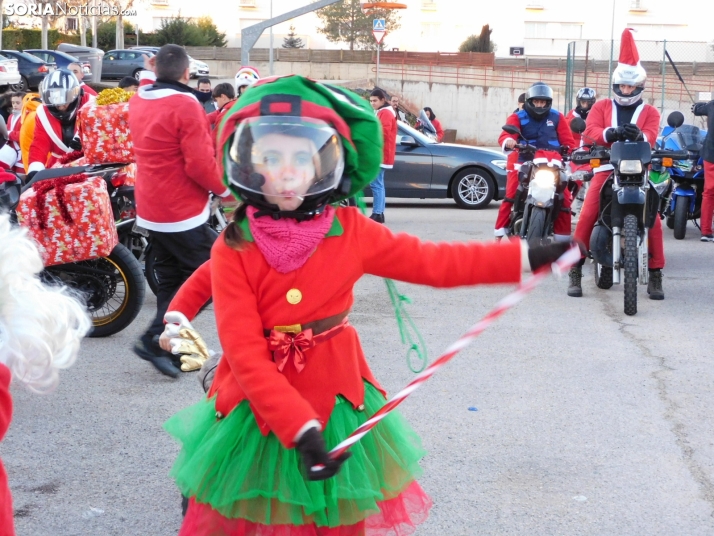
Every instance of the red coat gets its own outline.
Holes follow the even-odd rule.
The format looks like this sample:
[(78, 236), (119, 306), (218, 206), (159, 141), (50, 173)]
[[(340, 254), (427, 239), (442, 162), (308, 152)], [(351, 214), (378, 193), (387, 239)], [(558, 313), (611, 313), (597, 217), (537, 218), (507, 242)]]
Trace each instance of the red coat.
[(377, 110), (377, 116), (382, 126), (384, 142), (383, 153), (383, 157), (381, 167), (387, 169), (392, 169), (395, 160), (396, 148), (397, 125), (396, 114), (390, 104)]
[[(28, 173), (34, 171), (39, 171), (51, 166), (60, 158), (64, 155), (74, 150), (65, 145), (62, 140), (62, 131), (60, 121), (47, 111), (45, 105), (40, 105), (37, 109), (35, 121), (36, 121), (33, 139), (29, 152), (29, 160)], [(84, 94), (81, 98), (79, 105), (79, 109), (92, 98), (90, 95)]]
[[(587, 127), (584, 134), (586, 138), (594, 139), (598, 145), (610, 147), (611, 143), (606, 142), (604, 138), (605, 131), (610, 128), (616, 128), (618, 124), (615, 114), (616, 108), (612, 100), (608, 99), (603, 99), (594, 104), (588, 116)], [(654, 147), (659, 130), (660, 120), (660, 114), (656, 108), (648, 104), (642, 102), (633, 115), (632, 122), (636, 124), (643, 132), (645, 141), (647, 141)]]
[(214, 111), (207, 114), (207, 118), (212, 129), (215, 129), (220, 123), (222, 119), (224, 114), (229, 110), (236, 101), (236, 99), (232, 99), (219, 109)]
[(211, 264), (209, 259), (196, 270), (190, 276), (179, 289), (169, 304), (168, 311), (178, 311), (184, 314), (190, 322), (193, 320), (199, 312), (202, 307), (210, 300), (212, 295), (211, 274)]
[(13, 147), (17, 150), (20, 150), (20, 133), (21, 123), (22, 123), (20, 114), (14, 115), (12, 113), (9, 117), (8, 129), (9, 133), (9, 141), (13, 143)]
[(162, 232), (179, 232), (192, 229), (206, 222), (209, 215), (209, 191), (226, 197), (230, 193), (222, 182), (214, 151), (205, 111), (192, 93), (170, 88), (154, 89), (149, 80), (142, 79), (138, 93), (129, 100), (129, 126), (134, 142), (134, 149), (137, 171), (135, 194), (137, 209), (137, 224), (146, 229)]
[[(1, 461), (0, 462), (0, 536), (12, 536), (15, 534), (13, 526), (13, 514), (12, 499), (8, 484), (8, 479)], [(12, 399), (9, 391), (11, 375), (9, 369), (4, 365), (0, 363), (0, 441), (2, 440), (10, 425), (12, 414)]]
[(86, 84), (86, 83), (82, 82), (80, 85), (83, 90), (85, 95), (88, 95), (96, 97), (98, 94), (96, 91)]
[[(365, 217), (355, 208), (339, 208), (331, 229), (304, 266), (286, 274), (279, 273), (268, 265), (255, 243), (248, 241), (239, 252), (229, 248), (221, 236), (214, 245), (210, 262), (215, 315), (223, 354), (209, 396), (216, 396), (216, 410), (225, 416), (245, 399), (249, 400), (256, 419), (263, 432), (271, 430), (286, 447), (292, 447), (295, 436), (306, 423), (316, 418), (324, 425), (332, 412), (336, 395), (341, 394), (357, 408), (364, 401), (363, 379), (380, 388), (365, 359), (356, 330), (351, 325), (332, 338), (306, 351), (306, 367), (299, 374), (291, 361), (279, 372), (264, 335), (264, 329), (324, 319), (348, 310), (353, 306), (353, 286), (366, 273), (408, 282), (439, 287), (518, 282), (521, 276), (521, 246), (520, 241), (499, 243), (431, 243), (403, 233), (395, 235), (388, 228)], [(293, 305), (287, 301), (286, 294), (292, 289), (300, 290), (303, 298)]]
[[(560, 113), (560, 118), (556, 129), (559, 143), (564, 146), (572, 148), (579, 146), (570, 129), (569, 124), (564, 117), (562, 113)], [(518, 142), (519, 141), (517, 136), (501, 131), (498, 142), (505, 152), (505, 143), (507, 139), (512, 139)], [(521, 128), (521, 123), (517, 114), (513, 112), (507, 119), (507, 124), (514, 126), (520, 130)]]
[(436, 130), (437, 141), (440, 142), (442, 141), (444, 133), (444, 130), (440, 122), (436, 118), (430, 122), (432, 123), (432, 124)]

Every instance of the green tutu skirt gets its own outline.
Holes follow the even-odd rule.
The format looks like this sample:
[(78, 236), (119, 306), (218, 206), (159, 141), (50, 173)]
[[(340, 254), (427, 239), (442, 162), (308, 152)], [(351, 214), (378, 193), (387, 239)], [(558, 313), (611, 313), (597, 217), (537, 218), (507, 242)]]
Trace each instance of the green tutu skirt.
[[(210, 508), (226, 520), (239, 520), (264, 526), (279, 525), (334, 527), (359, 524), (372, 516), (381, 516), (384, 504), (393, 504), (403, 493), (419, 487), (414, 481), (421, 475), (419, 461), (425, 454), (418, 436), (398, 412), (393, 412), (350, 449), (352, 454), (335, 477), (322, 481), (307, 481), (297, 450), (284, 448), (273, 432), (264, 437), (259, 429), (247, 401), (241, 403), (223, 419), (217, 421), (214, 399), (206, 399), (178, 413), (166, 422), (164, 427), (183, 447), (171, 473), (183, 495)], [(337, 397), (334, 409), (323, 433), (328, 449), (333, 448), (386, 403), (382, 394), (370, 384), (365, 383), (364, 412), (356, 411), (345, 398)], [(423, 493), (421, 508), (424, 519), (431, 504), (427, 496)]]

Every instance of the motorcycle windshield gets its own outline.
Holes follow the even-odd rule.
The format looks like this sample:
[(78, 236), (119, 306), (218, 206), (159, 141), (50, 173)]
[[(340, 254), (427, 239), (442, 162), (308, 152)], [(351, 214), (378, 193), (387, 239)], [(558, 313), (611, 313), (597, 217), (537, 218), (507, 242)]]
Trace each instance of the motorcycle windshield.
[(701, 149), (703, 144), (703, 140), (700, 129), (693, 125), (683, 125), (677, 129), (677, 135), (678, 135), (681, 148), (694, 152), (699, 152)]
[(429, 134), (436, 135), (436, 130), (435, 128), (427, 116), (426, 112), (422, 109), (418, 117), (418, 121), (421, 123), (421, 127)]

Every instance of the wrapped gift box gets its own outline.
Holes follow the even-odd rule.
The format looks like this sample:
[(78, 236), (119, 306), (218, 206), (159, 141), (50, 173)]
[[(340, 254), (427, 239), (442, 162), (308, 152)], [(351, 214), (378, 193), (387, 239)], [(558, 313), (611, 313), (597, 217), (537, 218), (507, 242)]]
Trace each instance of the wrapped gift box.
[(125, 102), (114, 104), (101, 105), (91, 102), (81, 108), (78, 115), (79, 128), (84, 154), (88, 163), (95, 164), (118, 162), (134, 162), (133, 144), (129, 129), (128, 117), (129, 103)]
[(119, 242), (110, 200), (104, 180), (98, 177), (89, 178), (79, 175), (37, 182), (33, 188), (23, 193), (17, 209), (18, 221), (26, 228), (37, 243), (46, 266), (75, 262), (107, 256)]

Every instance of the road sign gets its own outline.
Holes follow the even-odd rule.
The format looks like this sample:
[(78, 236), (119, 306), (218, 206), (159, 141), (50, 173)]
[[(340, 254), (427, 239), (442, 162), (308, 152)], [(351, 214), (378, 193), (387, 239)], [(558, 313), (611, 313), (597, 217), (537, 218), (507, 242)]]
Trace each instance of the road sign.
[(385, 32), (386, 30), (386, 26), (385, 19), (374, 19), (373, 22), (373, 32)]
[(382, 41), (387, 32), (383, 31), (373, 31), (373, 34), (376, 40), (377, 44), (381, 44)]

